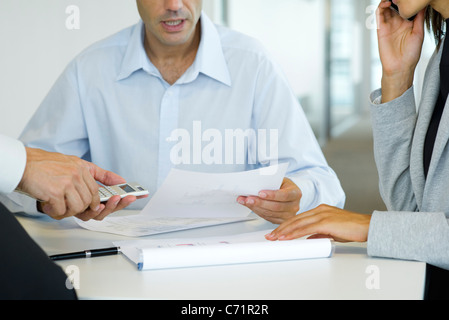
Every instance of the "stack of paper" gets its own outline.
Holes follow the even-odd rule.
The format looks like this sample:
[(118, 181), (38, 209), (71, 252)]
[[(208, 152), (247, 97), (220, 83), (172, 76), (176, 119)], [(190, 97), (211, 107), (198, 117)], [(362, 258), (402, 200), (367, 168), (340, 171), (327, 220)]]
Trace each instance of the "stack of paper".
[(253, 219), (250, 209), (236, 202), (238, 196), (256, 195), (262, 190), (279, 190), (288, 167), (288, 163), (283, 163), (255, 170), (231, 173), (205, 173), (185, 171), (172, 169), (163, 184), (142, 211), (138, 214), (128, 216), (108, 217), (101, 221), (92, 220), (85, 222), (75, 218), (76, 222), (82, 227), (94, 231), (110, 233), (128, 236), (145, 236), (167, 232)]
[(311, 240), (301, 239), (286, 241), (268, 241), (263, 236), (272, 230), (230, 236), (188, 239), (154, 240), (143, 240), (121, 241), (114, 242), (114, 245), (121, 248), (121, 252), (135, 264), (139, 270), (150, 270), (220, 265), (290, 260), (320, 258), (326, 258), (331, 256), (333, 247), (330, 239), (315, 239)]

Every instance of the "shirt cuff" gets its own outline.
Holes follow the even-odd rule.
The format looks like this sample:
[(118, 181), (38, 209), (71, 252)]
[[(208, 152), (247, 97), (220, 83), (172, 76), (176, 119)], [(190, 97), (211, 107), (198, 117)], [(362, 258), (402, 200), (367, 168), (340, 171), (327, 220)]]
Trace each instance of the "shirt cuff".
[(296, 213), (301, 213), (312, 209), (314, 201), (316, 196), (316, 192), (317, 192), (313, 182), (309, 180), (303, 179), (296, 179), (292, 177), (287, 177), (290, 179), (296, 184), (301, 191), (302, 195), (300, 201), (300, 210)]
[[(330, 176), (326, 179), (313, 180), (306, 175), (296, 174), (288, 175), (286, 177), (293, 181), (302, 192), (302, 196), (300, 200), (300, 209), (297, 214), (311, 210), (322, 204), (326, 204), (340, 208), (343, 208), (346, 200), (345, 194), (337, 177), (332, 177)], [(310, 173), (319, 176), (321, 175), (318, 173)], [(317, 188), (317, 186), (321, 185), (321, 188)]]
[(0, 194), (7, 194), (12, 192), (17, 187), (21, 180), (25, 170), (26, 162), (26, 151), (25, 147), (21, 141), (14, 139), (1, 135), (0, 136), (0, 147), (2, 154), (0, 158)]

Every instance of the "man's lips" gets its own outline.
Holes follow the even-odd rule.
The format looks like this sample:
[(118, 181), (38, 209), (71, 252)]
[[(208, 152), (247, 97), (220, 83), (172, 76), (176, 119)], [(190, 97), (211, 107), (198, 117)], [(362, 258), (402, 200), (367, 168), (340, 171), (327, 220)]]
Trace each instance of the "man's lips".
[(169, 32), (177, 32), (181, 31), (184, 27), (186, 20), (184, 19), (175, 19), (171, 20), (163, 21), (161, 23), (164, 29)]

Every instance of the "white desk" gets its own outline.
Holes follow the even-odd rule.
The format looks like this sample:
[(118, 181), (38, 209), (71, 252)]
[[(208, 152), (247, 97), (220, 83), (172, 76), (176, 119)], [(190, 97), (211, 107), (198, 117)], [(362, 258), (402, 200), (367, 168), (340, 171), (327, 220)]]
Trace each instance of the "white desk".
[[(364, 244), (337, 244), (332, 258), (205, 267), (150, 271), (140, 271), (122, 255), (61, 261), (57, 263), (65, 270), (70, 266), (75, 266), (79, 272), (79, 288), (77, 292), (80, 299), (156, 299), (179, 300), (244, 300), (337, 299), (423, 299), (425, 279), (425, 263), (367, 257)], [(37, 219), (19, 217), (20, 222), (34, 239), (49, 255), (112, 246), (112, 241), (130, 239), (126, 237), (94, 232), (82, 229), (72, 220), (55, 221), (46, 217)], [(256, 220), (151, 236), (155, 238), (198, 237), (233, 234), (274, 228), (275, 226), (263, 220)]]

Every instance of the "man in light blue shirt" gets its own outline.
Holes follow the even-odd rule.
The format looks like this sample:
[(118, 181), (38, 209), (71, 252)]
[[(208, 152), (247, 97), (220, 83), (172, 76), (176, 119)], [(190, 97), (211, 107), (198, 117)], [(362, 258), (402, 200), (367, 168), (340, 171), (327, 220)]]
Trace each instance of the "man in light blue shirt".
[[(213, 24), (201, 10), (202, 0), (164, 1), (136, 0), (141, 19), (139, 23), (89, 47), (74, 59), (59, 78), (22, 134), (21, 139), (29, 146), (79, 156), (104, 168), (118, 173), (128, 181), (136, 181), (145, 186), (154, 194), (172, 168), (208, 172), (232, 172), (252, 169), (275, 163), (290, 162), (287, 176), (279, 191), (262, 191), (257, 195), (235, 199), (267, 220), (278, 224), (299, 212), (311, 209), (322, 203), (342, 207), (345, 197), (337, 177), (327, 164), (304, 114), (281, 71), (257, 41), (234, 31)], [(34, 204), (15, 195), (8, 203), (11, 207), (19, 203), (21, 210), (34, 211)], [(127, 208), (140, 209), (149, 201), (140, 200)]]

